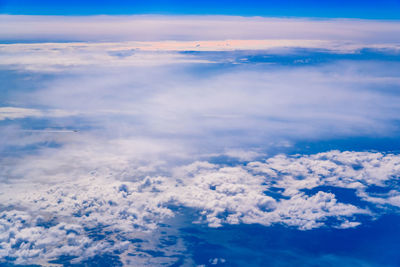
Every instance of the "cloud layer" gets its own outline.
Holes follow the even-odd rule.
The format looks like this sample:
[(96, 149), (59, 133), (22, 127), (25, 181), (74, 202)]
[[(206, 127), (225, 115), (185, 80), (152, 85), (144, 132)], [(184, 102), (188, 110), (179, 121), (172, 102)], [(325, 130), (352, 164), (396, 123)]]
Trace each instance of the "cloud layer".
[[(29, 92), (15, 90), (3, 101), (10, 104), (0, 110), (2, 118), (27, 118), (49, 121), (46, 127), (77, 129), (102, 138), (143, 138), (168, 139), (190, 149), (201, 149), (203, 153), (216, 153), (232, 150), (244, 150), (248, 144), (265, 149), (271, 143), (286, 146), (298, 140), (307, 139), (358, 136), (393, 136), (398, 128), (396, 121), (399, 110), (398, 81), (398, 62), (360, 61), (336, 60), (322, 64), (293, 63), (289, 66), (283, 65), (278, 59), (270, 63), (251, 62), (248, 54), (237, 55), (233, 52), (224, 56), (234, 58), (233, 63), (221, 62), (216, 58), (207, 57), (210, 63), (198, 62), (204, 60), (192, 54), (172, 54), (168, 65), (155, 53), (148, 53), (150, 65), (142, 65), (141, 56), (130, 55), (120, 59), (101, 49), (65, 47), (55, 52), (37, 46), (28, 52), (17, 49), (21, 54), (8, 52), (5, 57), (14, 62), (3, 66), (19, 72), (29, 72), (29, 79), (38, 79), (34, 76), (44, 73), (50, 76), (34, 82), (39, 87)], [(4, 132), (21, 137), (19, 123), (16, 119), (12, 127), (4, 128)], [(312, 53), (299, 56), (304, 61), (318, 57)], [(271, 54), (258, 52), (259, 57), (270, 58)], [(68, 62), (56, 59), (68, 53)], [(250, 62), (240, 63), (245, 56)], [(12, 144), (12, 136), (8, 142)]]
[[(284, 224), (304, 230), (327, 226), (341, 228), (356, 227), (362, 223), (361, 216), (373, 218), (400, 207), (398, 189), (392, 183), (400, 178), (400, 159), (398, 155), (364, 152), (344, 152), (334, 151), (312, 155), (285, 156), (280, 155), (261, 161), (248, 162), (244, 165), (226, 166), (204, 162), (196, 162), (174, 168), (170, 175), (138, 177), (136, 170), (121, 157), (98, 168), (90, 167), (89, 163), (73, 158), (65, 158), (66, 151), (59, 151), (51, 157), (23, 159), (26, 173), (19, 173), (19, 179), (2, 184), (1, 203), (7, 203), (0, 216), (2, 230), (0, 255), (15, 258), (15, 263), (29, 263), (47, 261), (64, 255), (75, 256), (77, 261), (92, 257), (97, 254), (115, 251), (141, 251), (140, 247), (129, 241), (155, 231), (176, 214), (174, 207), (188, 207), (196, 210), (197, 223), (205, 222), (211, 227), (219, 227), (224, 224), (255, 223), (265, 225)], [(344, 203), (338, 200), (336, 195), (326, 190), (327, 186), (354, 190), (354, 197), (361, 199), (352, 203)], [(59, 165), (62, 156), (67, 166), (74, 166), (73, 172)], [(385, 188), (386, 192), (376, 193), (369, 190), (375, 187)], [(90, 229), (97, 229), (101, 239), (91, 236)], [(52, 173), (56, 173), (64, 183), (58, 183)], [(46, 169), (37, 164), (45, 160)], [(145, 253), (141, 257), (148, 257), (151, 261), (151, 256)], [(31, 175), (38, 176), (39, 180), (32, 179)], [(308, 193), (311, 188), (317, 190)]]
[(164, 40), (185, 41), (198, 41), (236, 39), (241, 40), (285, 39), (296, 40), (336, 40), (370, 44), (399, 43), (399, 26), (397, 21), (384, 21), (345, 19), (336, 19), (326, 20), (247, 17), (221, 16), (154, 16), (148, 15), (126, 16), (92, 16), (88, 17), (72, 16), (36, 16), (0, 15), (0, 40), (27, 41), (25, 40), (50, 41), (158, 41)]

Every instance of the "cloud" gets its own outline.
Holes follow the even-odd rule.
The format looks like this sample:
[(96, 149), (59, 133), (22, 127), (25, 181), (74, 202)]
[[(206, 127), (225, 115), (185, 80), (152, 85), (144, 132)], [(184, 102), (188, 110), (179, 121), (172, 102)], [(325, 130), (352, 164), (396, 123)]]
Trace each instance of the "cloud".
[[(398, 156), (388, 154), (361, 152), (346, 152), (332, 151), (327, 153), (322, 153), (305, 157), (288, 157), (283, 155), (274, 157), (268, 160), (265, 163), (255, 162), (249, 164), (256, 172), (265, 173), (273, 177), (284, 177), (284, 179), (276, 182), (275, 186), (285, 189), (283, 195), (290, 195), (297, 194), (301, 188), (312, 188), (317, 186), (328, 185), (346, 188), (352, 188), (363, 191), (366, 188), (373, 185), (380, 186), (385, 186), (386, 183), (400, 174), (400, 162)], [(303, 177), (307, 177), (302, 183)]]
[(120, 242), (114, 245), (103, 241), (95, 241), (89, 237), (84, 235), (84, 230), (81, 225), (62, 223), (56, 223), (47, 227), (41, 225), (42, 217), (39, 215), (34, 215), (25, 211), (13, 210), (3, 212), (0, 221), (0, 225), (2, 232), (0, 239), (1, 246), (0, 251), (0, 257), (4, 259), (5, 257), (15, 258), (15, 264), (24, 264), (32, 262), (46, 264), (49, 260), (54, 259), (62, 255), (74, 256), (78, 258), (85, 258), (92, 257), (97, 254), (110, 252), (114, 250), (125, 250), (129, 242)]
[[(41, 156), (25, 157), (11, 166), (19, 178), (2, 182), (0, 199), (3, 204), (0, 219), (2, 229), (0, 254), (15, 257), (18, 263), (37, 262), (65, 255), (78, 256), (77, 261), (90, 257), (101, 251), (136, 251), (141, 249), (128, 241), (156, 231), (169, 219), (178, 215), (173, 207), (186, 207), (195, 209), (197, 218), (196, 223), (205, 223), (212, 227), (238, 223), (270, 225), (278, 223), (304, 230), (330, 226), (343, 229), (356, 227), (362, 223), (357, 216), (361, 215), (374, 218), (388, 211), (382, 206), (391, 204), (393, 199), (385, 195), (374, 197), (382, 202), (368, 200), (370, 186), (378, 184), (399, 191), (386, 184), (400, 174), (400, 159), (398, 155), (367, 152), (345, 152), (333, 151), (311, 155), (286, 156), (280, 155), (260, 161), (228, 167), (207, 162), (196, 162), (176, 167), (171, 173), (139, 175), (134, 166), (136, 160), (123, 152), (130, 148), (118, 147), (112, 155), (109, 150), (81, 146), (78, 151), (86, 151), (83, 160), (65, 149), (54, 152), (51, 157), (46, 153)], [(375, 207), (373, 211), (359, 206), (361, 202), (342, 203), (334, 193), (325, 191), (321, 185), (355, 189), (357, 195)], [(107, 236), (100, 239), (92, 238), (89, 229), (95, 229), (99, 235), (107, 231)], [(273, 198), (267, 193), (275, 188), (281, 188)], [(315, 193), (306, 194), (304, 190), (316, 188)], [(100, 160), (104, 155), (107, 162)], [(146, 165), (141, 161), (141, 168)]]
[(44, 110), (28, 108), (12, 107), (0, 107), (0, 121), (3, 120), (9, 119), (10, 120), (26, 118), (31, 117), (63, 117), (77, 115), (76, 113), (72, 112), (68, 112), (60, 110)]
[[(175, 53), (173, 42), (170, 45), (161, 43), (127, 43), (51, 43), (29, 44), (0, 44), (0, 51), (1, 65), (13, 69), (22, 69), (39, 72), (45, 72), (64, 71), (73, 68), (97, 66), (102, 65), (110, 68), (136, 66), (150, 66), (167, 65), (181, 63), (212, 63), (213, 61)], [(116, 56), (127, 51), (138, 50), (134, 53), (125, 53), (124, 56)], [(183, 44), (183, 48), (191, 48), (190, 44), (187, 45)]]
[[(80, 57), (84, 63), (62, 66), (51, 62), (56, 56), (46, 49), (41, 52), (43, 61), (20, 62), (19, 68), (12, 64), (3, 66), (26, 74), (30, 79), (23, 80), (18, 78), (20, 82), (34, 86), (32, 90), (14, 90), (8, 95), (2, 95), (3, 103), (15, 103), (1, 108), (0, 113), (3, 118), (2, 133), (0, 148), (4, 151), (29, 145), (41, 147), (49, 144), (74, 149), (82, 145), (93, 146), (114, 151), (111, 144), (121, 142), (132, 148), (131, 153), (141, 155), (142, 151), (160, 146), (162, 149), (151, 156), (155, 161), (182, 162), (185, 156), (194, 160), (201, 160), (213, 155), (224, 155), (240, 161), (253, 160), (273, 149), (293, 146), (297, 141), (360, 136), (386, 137), (394, 135), (398, 128), (396, 121), (400, 106), (396, 90), (398, 82), (398, 62), (354, 61), (333, 61), (318, 65), (242, 64), (178, 64), (138, 66), (132, 65), (113, 65), (101, 56), (87, 65), (97, 54), (109, 56), (102, 48), (98, 50), (89, 47), (84, 51), (66, 46), (59, 54), (70, 53), (66, 58)], [(18, 120), (23, 118), (34, 121), (37, 129), (67, 129), (80, 130), (75, 134), (56, 134), (42, 131), (30, 132), (32, 124)], [(14, 53), (6, 53), (8, 57), (18, 60)], [(235, 57), (235, 52), (230, 52), (223, 57)], [(258, 50), (255, 55), (269, 57)], [(151, 53), (153, 60), (157, 61), (157, 53)], [(57, 70), (48, 74), (47, 67)], [(307, 57), (318, 57), (311, 52)], [(30, 64), (36, 71), (30, 72)], [(38, 55), (32, 50), (30, 55)], [(30, 58), (21, 55), (21, 59)], [(76, 158), (82, 157), (76, 152)]]
[[(309, 197), (301, 193), (293, 194), (289, 199), (285, 199), (278, 201), (271, 197), (267, 196), (264, 192), (268, 190), (269, 186), (262, 186), (273, 181), (270, 177), (250, 174), (246, 169), (239, 167), (225, 167), (213, 169), (203, 170), (198, 170), (198, 174), (181, 177), (182, 188), (178, 184), (178, 189), (180, 193), (178, 198), (183, 205), (203, 209), (202, 214), (211, 227), (219, 227), (223, 223), (230, 223), (234, 224), (243, 223), (256, 223), (265, 225), (269, 225), (275, 223), (285, 223), (289, 225), (293, 225), (302, 229), (311, 229), (323, 225), (322, 221), (327, 217), (331, 216), (344, 217), (359, 213), (369, 213), (351, 205), (347, 205), (336, 202), (335, 195), (329, 193), (321, 192)], [(229, 214), (224, 216), (221, 214)]]
[[(269, 39), (261, 40), (229, 40), (201, 41), (158, 41), (146, 42), (142, 41), (116, 42), (103, 42), (41, 43), (22, 43), (0, 44), (0, 65), (13, 69), (20, 69), (41, 72), (63, 71), (78, 67), (107, 66), (111, 68), (137, 66), (135, 67), (179, 64), (190, 64), (229, 63), (238, 64), (251, 62), (245, 54), (238, 58), (238, 51), (248, 52), (247, 56), (253, 57), (260, 53), (263, 58), (269, 58), (273, 55), (294, 55), (301, 49), (319, 52), (331, 53), (335, 55), (345, 54), (356, 55), (365, 50), (369, 50), (398, 55), (399, 47), (397, 43), (350, 43), (346, 41), (324, 40)], [(231, 52), (218, 57), (200, 57), (192, 52)], [(310, 62), (310, 58), (301, 57), (293, 60), (293, 64), (302, 64)]]
[(345, 19), (335, 19), (325, 20), (274, 18), (222, 16), (154, 16), (148, 15), (126, 16), (90, 16), (86, 17), (72, 16), (24, 16), (0, 15), (0, 39), (4, 40), (23, 41), (29, 40), (70, 41), (162, 41), (168, 40), (189, 41), (230, 40), (328, 40), (351, 41), (356, 43), (373, 44), (389, 43), (394, 44), (399, 42), (399, 27), (397, 21), (384, 21)]
[[(54, 74), (54, 79), (44, 82), (42, 87), (31, 92), (17, 94), (14, 98), (28, 107), (40, 104), (48, 110), (61, 110), (67, 114), (79, 114), (79, 118), (69, 122), (68, 127), (73, 128), (84, 121), (89, 127), (100, 129), (97, 133), (103, 135), (114, 135), (116, 128), (121, 136), (147, 136), (176, 138), (180, 141), (204, 147), (206, 142), (215, 147), (224, 146), (231, 150), (243, 150), (243, 147), (234, 147), (234, 143), (245, 146), (250, 143), (265, 147), (269, 142), (290, 143), (293, 139), (352, 136), (361, 133), (365, 136), (375, 135), (384, 136), (390, 135), (398, 129), (394, 122), (400, 109), (398, 95), (393, 91), (385, 89), (382, 93), (382, 88), (395, 88), (398, 82), (397, 73), (380, 73), (382, 63), (370, 62), (336, 62), (319, 67), (311, 66), (297, 67), (276, 67), (245, 65), (223, 68), (216, 72), (212, 71), (213, 67), (208, 65), (204, 66), (170, 65), (166, 66), (114, 67), (101, 65), (94, 67), (78, 67)], [(398, 63), (388, 63), (396, 70)], [(212, 153), (221, 151), (206, 151)], [(223, 140), (218, 136), (224, 136)]]
[(29, 117), (41, 116), (43, 115), (41, 111), (39, 110), (23, 108), (9, 107), (0, 107), (0, 120), (11, 119), (16, 119), (20, 118)]

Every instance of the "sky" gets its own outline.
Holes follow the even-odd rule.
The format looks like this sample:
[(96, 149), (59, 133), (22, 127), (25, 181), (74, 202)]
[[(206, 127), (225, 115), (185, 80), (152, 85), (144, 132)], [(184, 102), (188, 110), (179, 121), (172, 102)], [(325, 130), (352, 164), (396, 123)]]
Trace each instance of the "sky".
[(301, 1), (285, 0), (281, 1), (275, 0), (262, 1), (258, 0), (242, 1), (236, 0), (226, 1), (228, 0), (214, 1), (209, 0), (201, 1), (190, 1), (176, 0), (168, 1), (164, 0), (140, 1), (131, 1), (123, 0), (109, 1), (101, 0), (93, 1), (89, 0), (85, 1), (72, 0), (68, 1), (63, 0), (59, 1), (43, 0), (2, 0), (0, 3), (0, 12), (4, 14), (47, 15), (90, 15), (107, 14), (111, 15), (146, 14), (174, 14), (185, 15), (189, 14), (194, 15), (230, 15), (253, 16), (296, 17), (339, 18), (391, 19), (400, 19), (400, 3), (398, 0), (366, 1), (357, 0), (343, 1), (345, 0), (331, 1), (303, 0)]
[(400, 218), (400, 27), (399, 1), (381, 1), (378, 6), (371, 1), (341, 1), (329, 2), (301, 1), (232, 1), (204, 2), (156, 1), (151, 2), (117, 1), (2, 1), (0, 7), (0, 266), (334, 266), (383, 267), (400, 265), (398, 234)]

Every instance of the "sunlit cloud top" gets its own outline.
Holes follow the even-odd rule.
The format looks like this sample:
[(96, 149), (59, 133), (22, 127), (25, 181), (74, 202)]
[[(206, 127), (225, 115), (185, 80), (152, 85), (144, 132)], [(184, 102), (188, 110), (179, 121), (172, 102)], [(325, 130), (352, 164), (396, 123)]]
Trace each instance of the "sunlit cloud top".
[(66, 41), (95, 41), (99, 42), (122, 41), (165, 41), (169, 40), (178, 41), (239, 40), (311, 40), (334, 41), (371, 44), (394, 43), (400, 43), (400, 22), (393, 21), (335, 19), (325, 20), (246, 17), (222, 16), (93, 16), (86, 17), (76, 16), (26, 16), (0, 15), (0, 40), (4, 42), (21, 41), (55, 41), (59, 42)]

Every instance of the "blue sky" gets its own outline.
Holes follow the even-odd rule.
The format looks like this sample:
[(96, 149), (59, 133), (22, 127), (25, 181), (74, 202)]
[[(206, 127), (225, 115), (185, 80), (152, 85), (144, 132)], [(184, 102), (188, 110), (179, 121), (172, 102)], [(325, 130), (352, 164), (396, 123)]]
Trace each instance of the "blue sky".
[(85, 15), (108, 14), (114, 15), (123, 14), (213, 14), (253, 16), (304, 17), (333, 18), (358, 18), (381, 19), (400, 19), (400, 2), (396, 0), (369, 1), (341, 1), (317, 1), (313, 0), (301, 1), (294, 1), (288, 0), (280, 1), (276, 0), (272, 1), (258, 1), (254, 0), (246, 1), (228, 1), (224, 0), (220, 1), (183, 1), (179, 0), (167, 1), (125, 1), (121, 0), (113, 1), (79, 1), (75, 0), (69, 1), (59, 1), (9, 0), (2, 0), (0, 3), (0, 13), (9, 14), (50, 15)]
[(266, 266), (294, 266), (399, 267), (400, 171), (400, 26), (398, 1), (369, 2), (353, 1), (317, 2), (311, 1), (237, 2), (135, 2), (75, 1), (1, 1), (0, 9), (0, 266), (15, 266), (61, 264), (68, 266)]

